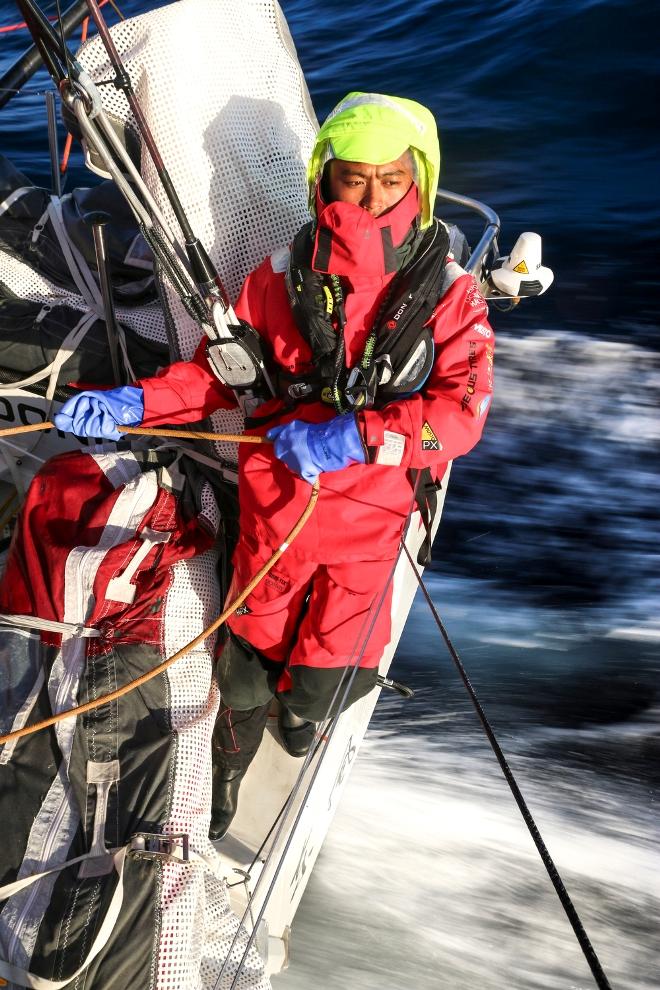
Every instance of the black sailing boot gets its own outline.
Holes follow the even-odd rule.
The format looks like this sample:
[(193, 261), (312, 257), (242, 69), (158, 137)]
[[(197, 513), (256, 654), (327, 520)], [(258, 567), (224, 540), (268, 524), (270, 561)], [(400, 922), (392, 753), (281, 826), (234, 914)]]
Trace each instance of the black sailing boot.
[(317, 726), (315, 722), (308, 721), (296, 715), (286, 707), (281, 706), (278, 716), (278, 727), (283, 747), (288, 754), (294, 757), (301, 758), (307, 754), (314, 739)]
[(235, 815), (237, 808), (239, 789), (245, 770), (228, 767), (214, 762), (212, 770), (212, 796), (209, 838), (214, 841), (223, 838), (227, 832)]
[(239, 786), (260, 744), (268, 717), (270, 702), (253, 709), (237, 711), (222, 705), (214, 729), (211, 748), (212, 768), (212, 795), (209, 837), (213, 840), (221, 839), (229, 828), (237, 810)]

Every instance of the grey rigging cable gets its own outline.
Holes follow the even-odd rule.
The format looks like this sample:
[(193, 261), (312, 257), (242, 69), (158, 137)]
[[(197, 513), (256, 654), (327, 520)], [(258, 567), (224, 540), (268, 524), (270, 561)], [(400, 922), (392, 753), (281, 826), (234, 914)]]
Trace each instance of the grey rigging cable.
[(611, 990), (611, 986), (602, 968), (601, 964), (548, 850), (511, 770), (459, 656), (437, 611), (424, 582), (405, 544), (403, 548), (438, 628), (461, 677), (493, 750), (558, 896), (568, 918), (597, 985), (602, 990)]

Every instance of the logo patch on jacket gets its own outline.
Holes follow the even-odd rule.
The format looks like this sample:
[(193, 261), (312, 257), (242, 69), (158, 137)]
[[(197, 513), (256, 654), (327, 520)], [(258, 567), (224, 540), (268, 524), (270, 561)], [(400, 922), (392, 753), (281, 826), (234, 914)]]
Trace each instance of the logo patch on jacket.
[(429, 450), (441, 451), (443, 448), (433, 431), (428, 421), (425, 421), (423, 425), (421, 433), (422, 445), (422, 450), (428, 451)]

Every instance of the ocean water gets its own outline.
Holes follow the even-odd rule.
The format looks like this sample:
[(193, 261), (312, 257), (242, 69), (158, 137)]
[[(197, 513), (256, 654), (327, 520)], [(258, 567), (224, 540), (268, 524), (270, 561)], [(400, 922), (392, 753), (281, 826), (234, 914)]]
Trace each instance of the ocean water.
[[(657, 853), (660, 734), (658, 727), (660, 474), (660, 372), (658, 268), (658, 139), (654, 121), (658, 95), (657, 6), (632, 0), (468, 0), (464, 3), (386, 0), (379, 4), (282, 0), (319, 118), (349, 89), (389, 92), (418, 99), (432, 107), (440, 126), (445, 187), (488, 202), (501, 216), (505, 251), (523, 230), (539, 231), (557, 280), (548, 293), (508, 314), (491, 314), (497, 331), (496, 394), (484, 439), (454, 470), (428, 583), (614, 989), (655, 990), (659, 982), (660, 858)], [(395, 662), (394, 676), (416, 688), (413, 702), (384, 696), (294, 924), (290, 969), (273, 981), (277, 990), (480, 990), (484, 988), (578, 990), (595, 984), (423, 601), (415, 605)], [(0, 148), (37, 182), (48, 182), (42, 75), (0, 117)], [(28, 43), (23, 35), (0, 34), (0, 71)], [(8, 0), (0, 0), (0, 26), (19, 19)], [(121, 6), (130, 14), (153, 5), (133, 0)]]

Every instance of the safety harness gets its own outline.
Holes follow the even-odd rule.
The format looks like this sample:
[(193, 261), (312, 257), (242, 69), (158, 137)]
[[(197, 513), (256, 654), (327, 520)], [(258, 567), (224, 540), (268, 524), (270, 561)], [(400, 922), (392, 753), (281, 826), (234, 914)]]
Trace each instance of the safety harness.
[(410, 395), (422, 387), (433, 367), (434, 351), (433, 329), (427, 324), (438, 300), (449, 247), (449, 234), (445, 225), (436, 219), (425, 232), (413, 227), (410, 235), (396, 250), (391, 244), (385, 254), (388, 270), (397, 271), (367, 339), (360, 361), (350, 369), (345, 366), (345, 316), (343, 288), (339, 276), (322, 271), (321, 244), (315, 247), (313, 222), (305, 225), (294, 239), (286, 279), (292, 312), (300, 333), (312, 352), (313, 369), (303, 374), (292, 375), (280, 370), (277, 376), (277, 392), (290, 405), (305, 401), (323, 401), (333, 405), (339, 414), (385, 404), (394, 399)]
[[(389, 401), (408, 396), (420, 389), (430, 374), (434, 359), (433, 328), (427, 325), (441, 295), (450, 238), (447, 226), (435, 218), (432, 225), (422, 233), (415, 224), (402, 244), (396, 249), (390, 244), (384, 254), (387, 270), (396, 272), (370, 332), (359, 362), (351, 368), (346, 368), (344, 331), (346, 322), (342, 282), (336, 274), (321, 271), (323, 243), (320, 239), (315, 243), (315, 223), (305, 225), (293, 241), (286, 280), (292, 312), (300, 333), (312, 352), (313, 369), (303, 374), (292, 375), (282, 370), (277, 371), (276, 391), (288, 405), (320, 400), (333, 405), (339, 414), (385, 405)], [(437, 505), (438, 484), (428, 467), (414, 473), (416, 500), (428, 535), (419, 550), (418, 562), (425, 567), (431, 560), (431, 526)]]

